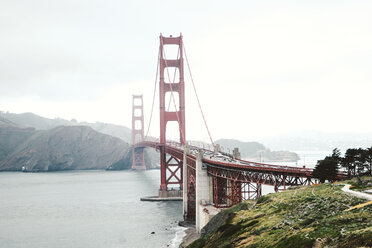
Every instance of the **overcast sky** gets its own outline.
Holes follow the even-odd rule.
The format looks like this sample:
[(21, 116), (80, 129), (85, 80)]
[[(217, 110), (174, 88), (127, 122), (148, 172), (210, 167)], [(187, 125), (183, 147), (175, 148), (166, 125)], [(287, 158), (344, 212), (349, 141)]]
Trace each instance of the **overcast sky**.
[[(235, 138), (243, 140), (256, 139), (297, 130), (304, 130), (372, 132), (372, 0), (256, 1), (187, 1), (165, 0), (160, 1), (140, 0), (133, 1), (69, 0), (60, 1), (52, 0), (0, 0), (0, 110), (19, 113), (32, 112), (47, 117), (75, 118), (79, 121), (98, 121), (131, 126), (131, 94), (145, 94), (145, 123), (149, 116), (155, 77), (160, 32), (167, 36), (183, 34), (187, 53), (195, 82), (213, 138)], [(198, 111), (190, 80), (186, 77), (186, 101), (187, 139), (208, 140)], [(157, 97), (151, 135), (159, 134), (159, 106)], [(176, 135), (172, 127), (168, 136)]]

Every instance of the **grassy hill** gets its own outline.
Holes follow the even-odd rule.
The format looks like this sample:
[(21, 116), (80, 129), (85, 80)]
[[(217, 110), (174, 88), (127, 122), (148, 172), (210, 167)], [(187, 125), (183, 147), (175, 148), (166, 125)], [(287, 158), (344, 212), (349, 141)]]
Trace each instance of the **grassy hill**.
[(271, 247), (285, 248), (290, 247), (309, 247), (372, 247), (372, 207), (370, 206), (346, 212), (343, 210), (366, 201), (347, 195), (341, 191), (342, 185), (325, 184), (323, 185), (297, 187), (287, 191), (275, 194), (270, 194), (262, 197), (257, 201), (246, 201), (223, 211), (212, 219), (204, 229), (205, 233), (203, 237), (189, 245), (188, 248), (215, 248), (244, 247), (248, 248)]

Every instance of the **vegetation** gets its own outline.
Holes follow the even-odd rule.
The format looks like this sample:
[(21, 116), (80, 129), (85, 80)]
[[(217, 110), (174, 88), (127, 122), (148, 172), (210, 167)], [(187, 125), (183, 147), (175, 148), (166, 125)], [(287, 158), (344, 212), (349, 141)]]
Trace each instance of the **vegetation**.
[(347, 150), (344, 157), (341, 156), (340, 152), (336, 147), (333, 151), (333, 154), (324, 158), (323, 160), (319, 160), (313, 172), (313, 177), (318, 178), (321, 182), (325, 182), (325, 180), (334, 181), (340, 168), (343, 168), (347, 173), (349, 177), (356, 176), (368, 175), (372, 175), (372, 147), (366, 149), (358, 148), (359, 149), (351, 148)]
[(363, 177), (358, 177), (351, 180), (346, 181), (344, 182), (352, 185), (353, 186), (349, 189), (356, 191), (363, 191), (372, 189), (372, 177), (370, 176), (361, 176)]
[(321, 184), (323, 185), (296, 187), (280, 193), (263, 196), (257, 202), (247, 201), (241, 203), (232, 208), (224, 210), (213, 218), (221, 218), (225, 220), (221, 225), (214, 226), (213, 230), (207, 225), (205, 229), (209, 230), (202, 237), (191, 244), (188, 248), (215, 247), (224, 248), (235, 247), (310, 247), (372, 247), (372, 206), (343, 212), (350, 207), (361, 203), (365, 201), (351, 196), (341, 192), (342, 185), (332, 184)]
[(318, 178), (323, 184), (326, 180), (333, 181), (337, 178), (338, 170), (339, 165), (341, 160), (340, 153), (339, 149), (334, 149), (332, 155), (330, 156), (325, 157), (325, 159), (321, 160), (318, 161), (315, 168), (313, 172), (313, 177)]
[(341, 166), (349, 173), (347, 174), (351, 176), (362, 175), (372, 175), (372, 147), (365, 149), (360, 148), (356, 149), (355, 148), (349, 149), (346, 152), (344, 157), (341, 161)]

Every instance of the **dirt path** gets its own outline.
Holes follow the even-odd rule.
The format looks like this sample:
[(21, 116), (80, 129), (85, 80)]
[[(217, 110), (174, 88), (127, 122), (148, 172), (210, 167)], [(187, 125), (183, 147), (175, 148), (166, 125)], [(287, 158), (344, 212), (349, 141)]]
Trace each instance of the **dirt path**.
[(360, 192), (354, 191), (349, 189), (351, 185), (347, 184), (342, 188), (342, 192), (343, 191), (347, 193), (355, 196), (359, 198), (362, 198), (367, 200), (372, 201), (372, 195), (367, 193)]

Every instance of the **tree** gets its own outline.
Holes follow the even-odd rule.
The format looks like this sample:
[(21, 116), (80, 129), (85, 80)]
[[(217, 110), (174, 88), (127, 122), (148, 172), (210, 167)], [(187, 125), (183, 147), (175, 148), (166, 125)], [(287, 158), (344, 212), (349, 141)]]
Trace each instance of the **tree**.
[(360, 175), (364, 173), (365, 165), (365, 150), (361, 149), (363, 148), (359, 148), (357, 149), (356, 150), (355, 159), (355, 163), (354, 161), (357, 170), (357, 174)]
[(331, 156), (327, 156), (322, 160), (318, 160), (318, 161), (314, 170), (312, 174), (312, 176), (319, 179), (321, 183), (324, 183), (326, 180), (331, 181), (337, 180), (336, 179), (338, 173), (338, 169), (340, 161), (341, 161), (340, 152), (338, 149), (334, 149), (332, 154)]
[(334, 148), (332, 152), (332, 153), (331, 157), (336, 160), (337, 160), (338, 163), (340, 163), (342, 159), (340, 150), (336, 148)]
[(364, 150), (363, 151), (363, 155), (362, 153), (364, 163), (364, 167), (367, 171), (367, 174), (372, 175), (372, 147), (368, 148)]
[(347, 171), (349, 176), (357, 174), (356, 173), (356, 162), (357, 158), (358, 150), (353, 148), (351, 148), (346, 151), (345, 156), (342, 160), (341, 165), (342, 163), (342, 167), (346, 168)]

